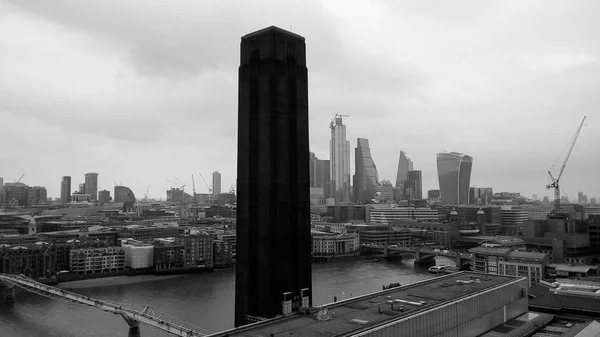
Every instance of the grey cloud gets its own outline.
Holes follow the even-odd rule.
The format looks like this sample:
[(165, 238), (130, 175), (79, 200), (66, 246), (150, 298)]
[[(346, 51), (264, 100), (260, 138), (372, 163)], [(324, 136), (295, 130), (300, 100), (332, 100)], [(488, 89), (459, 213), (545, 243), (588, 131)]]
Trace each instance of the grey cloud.
[[(43, 18), (76, 30), (80, 30), (102, 40), (107, 40), (120, 46), (126, 50), (124, 57), (139, 73), (148, 76), (184, 78), (194, 76), (203, 69), (214, 69), (224, 64), (230, 67), (237, 67), (237, 50), (240, 37), (247, 32), (277, 23), (272, 21), (299, 23), (303, 29), (303, 35), (314, 41), (323, 41), (326, 36), (329, 46), (315, 42), (313, 52), (332, 58), (338, 58), (335, 53), (330, 53), (332, 44), (336, 45), (333, 29), (329, 24), (321, 5), (314, 1), (296, 3), (293, 7), (280, 1), (271, 1), (251, 6), (243, 6), (240, 2), (170, 2), (156, 3), (150, 7), (146, 1), (125, 2), (121, 1), (86, 2), (71, 0), (48, 2), (27, 1), (25, 2), (13, 1), (13, 4)], [(280, 12), (287, 13), (278, 17), (271, 14)], [(241, 24), (245, 29), (239, 30)], [(285, 24), (282, 28), (289, 29)]]

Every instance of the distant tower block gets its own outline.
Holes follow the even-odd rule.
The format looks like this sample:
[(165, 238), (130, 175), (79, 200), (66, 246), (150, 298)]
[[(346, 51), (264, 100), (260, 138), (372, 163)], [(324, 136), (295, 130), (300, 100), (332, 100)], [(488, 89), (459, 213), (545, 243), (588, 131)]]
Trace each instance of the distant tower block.
[(71, 201), (71, 177), (69, 176), (63, 176), (61, 182), (61, 203), (65, 204)]
[(219, 196), (217, 195), (221, 194), (221, 175), (218, 171), (214, 171), (212, 175), (212, 180), (213, 188), (212, 186), (213, 192), (213, 196)]
[(308, 85), (304, 38), (276, 27), (270, 27), (241, 37), (241, 63), (239, 69), (237, 204), (237, 251), (235, 307), (235, 325), (240, 326), (261, 318), (270, 318), (297, 310), (306, 303), (311, 304), (311, 262), (308, 113)]
[(92, 172), (85, 174), (85, 193), (90, 195), (90, 200), (93, 201), (97, 201), (98, 195), (98, 173)]

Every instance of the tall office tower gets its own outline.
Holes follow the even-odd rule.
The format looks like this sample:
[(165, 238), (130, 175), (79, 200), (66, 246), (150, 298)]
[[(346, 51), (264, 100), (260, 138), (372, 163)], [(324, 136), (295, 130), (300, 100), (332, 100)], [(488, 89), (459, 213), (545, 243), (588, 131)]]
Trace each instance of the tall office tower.
[(110, 191), (106, 190), (102, 190), (98, 192), (98, 201), (100, 206), (110, 202)]
[(408, 174), (408, 184), (412, 190), (410, 197), (411, 200), (417, 199), (418, 200), (423, 199), (422, 190), (422, 172), (419, 170), (410, 170)]
[(330, 195), (335, 198), (336, 202), (340, 202), (349, 201), (351, 188), (350, 159), (350, 142), (346, 140), (346, 127), (341, 116), (336, 115), (330, 124), (331, 133), (330, 148), (330, 178), (331, 190)]
[(34, 187), (29, 187), (28, 200), (28, 205), (44, 204), (47, 203), (47, 191), (45, 187), (37, 186), (32, 186)]
[(427, 199), (432, 202), (434, 202), (439, 201), (440, 197), (440, 190), (428, 190), (428, 192)]
[(92, 201), (96, 201), (98, 197), (98, 173), (91, 172), (85, 174), (85, 193), (90, 195), (90, 200)]
[(478, 187), (470, 187), (469, 190), (469, 204), (488, 204), (492, 201), (493, 197), (493, 189), (490, 187), (486, 187), (482, 188)]
[(81, 194), (85, 194), (85, 183), (80, 183), (79, 185), (78, 192)]
[(442, 204), (456, 205), (469, 203), (469, 190), (470, 180), (473, 158), (465, 154), (454, 152), (448, 153), (437, 153), (437, 165), (438, 175)]
[(409, 176), (409, 171), (413, 171), (413, 163), (409, 157), (407, 157), (405, 153), (401, 149), (400, 153), (398, 165), (396, 184), (396, 187), (403, 187), (409, 179), (408, 174)]
[(379, 184), (377, 168), (372, 158), (368, 140), (361, 138), (357, 138), (357, 146), (355, 149), (355, 171), (353, 184), (354, 188), (354, 200), (358, 202), (364, 202), (374, 199)]
[(217, 195), (221, 194), (221, 175), (218, 171), (214, 171), (212, 175), (212, 184), (213, 196), (217, 196)]
[(4, 188), (3, 177), (0, 177), (0, 205), (3, 204), (4, 200), (3, 201), (4, 195)]
[(71, 201), (71, 177), (69, 176), (63, 176), (61, 182), (61, 201), (64, 205), (65, 204)]
[(310, 155), (309, 174), (310, 172), (310, 186), (316, 188), (323, 188), (323, 193), (326, 198), (330, 196), (330, 160), (322, 160), (317, 158), (314, 153), (311, 152)]
[[(113, 201), (116, 203), (124, 202), (134, 203), (136, 199), (134, 194), (132, 190), (128, 187), (124, 186), (115, 186), (114, 188)], [(110, 193), (108, 196), (109, 196), (110, 199)]]
[(237, 212), (237, 251), (235, 307), (235, 326), (241, 326), (259, 317), (270, 318), (311, 306), (311, 259), (309, 161), (308, 86), (304, 38), (276, 27), (270, 27), (244, 36), (241, 40), (241, 63), (239, 69), (238, 126)]

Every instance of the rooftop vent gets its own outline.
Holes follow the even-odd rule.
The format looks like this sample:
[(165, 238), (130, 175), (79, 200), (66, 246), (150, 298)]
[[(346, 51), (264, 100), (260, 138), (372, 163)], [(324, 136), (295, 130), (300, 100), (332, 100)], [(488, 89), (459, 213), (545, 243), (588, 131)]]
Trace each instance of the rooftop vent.
[(369, 323), (367, 320), (357, 319), (353, 319), (349, 322), (352, 323), (361, 325), (365, 325)]

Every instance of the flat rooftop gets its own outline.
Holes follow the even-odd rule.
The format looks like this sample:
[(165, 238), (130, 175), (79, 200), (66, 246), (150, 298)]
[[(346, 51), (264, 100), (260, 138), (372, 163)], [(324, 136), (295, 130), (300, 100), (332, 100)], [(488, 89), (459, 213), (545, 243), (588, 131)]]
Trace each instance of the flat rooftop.
[[(314, 336), (349, 336), (362, 330), (394, 321), (473, 294), (500, 285), (515, 282), (518, 278), (509, 276), (491, 275), (472, 272), (458, 272), (399, 287), (381, 291), (325, 305), (319, 308), (327, 308), (327, 320), (318, 320), (316, 311), (310, 314), (296, 314), (286, 317), (277, 318), (248, 325), (244, 327), (219, 333), (213, 336), (251, 336), (255, 337), (282, 336), (307, 337)], [(389, 301), (395, 301), (393, 310)]]

